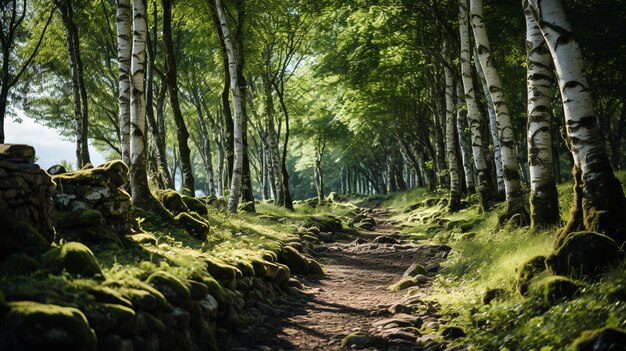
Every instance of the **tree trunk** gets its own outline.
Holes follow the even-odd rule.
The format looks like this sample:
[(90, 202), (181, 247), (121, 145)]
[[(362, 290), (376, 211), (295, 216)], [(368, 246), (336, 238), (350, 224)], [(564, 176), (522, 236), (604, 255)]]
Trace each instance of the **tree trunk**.
[(120, 150), (122, 150), (122, 161), (128, 165), (130, 164), (130, 62), (130, 54), (132, 47), (132, 20), (131, 16), (132, 12), (130, 0), (117, 0), (117, 15), (116, 19), (117, 27), (117, 62), (119, 69), (118, 73), (119, 91), (117, 99), (119, 104), (120, 134)]
[(488, 141), (483, 137), (481, 124), (482, 118), (476, 102), (476, 96), (472, 74), (469, 23), (468, 22), (468, 11), (467, 0), (459, 0), (459, 18), (461, 45), (461, 51), (460, 55), (462, 78), (464, 90), (464, 95), (468, 113), (468, 122), (470, 131), (473, 159), (481, 202), (481, 210), (486, 211), (490, 208), (493, 197), (493, 189), (489, 178), (487, 162), (483, 151), (484, 149), (483, 145)]
[(457, 212), (461, 207), (461, 198), (457, 152), (455, 120), (453, 96), (454, 84), (451, 69), (448, 67), (451, 61), (448, 46), (448, 42), (444, 41), (443, 46), (442, 55), (446, 61), (444, 65), (445, 93), (446, 147), (446, 153), (448, 166), (448, 170), (450, 182), (450, 198), (448, 208), (449, 212)]
[(551, 116), (551, 89), (554, 84), (553, 67), (551, 57), (538, 25), (529, 7), (525, 6), (524, 10), (526, 19), (527, 34), (526, 38), (527, 58), (528, 127), (527, 134), (528, 162), (530, 169), (530, 210), (531, 228), (543, 228), (556, 224), (560, 221), (557, 189), (553, 174)]
[(471, 142), (470, 135), (467, 130), (467, 110), (463, 108), (463, 101), (462, 97), (464, 94), (461, 82), (457, 82), (456, 88), (457, 86), (456, 104), (455, 102), (457, 116), (456, 123), (458, 138), (460, 146), (462, 164), (465, 176), (465, 184), (468, 193), (475, 193), (474, 173), (472, 165), (472, 155), (470, 147)]
[(177, 67), (172, 36), (171, 19), (172, 21), (171, 8), (171, 0), (162, 0), (163, 14), (163, 38), (166, 61), (166, 78), (171, 109), (176, 128), (182, 176), (183, 180), (182, 185), (183, 194), (190, 196), (195, 196), (195, 187), (189, 147), (188, 144), (189, 134), (180, 107), (178, 96), (177, 71)]
[(493, 101), (496, 112), (498, 132), (501, 148), (506, 198), (506, 212), (500, 216), (500, 223), (513, 219), (517, 225), (528, 225), (528, 214), (524, 206), (525, 202), (520, 180), (518, 160), (513, 130), (499, 74), (494, 65), (494, 58), (491, 54), (490, 46), (483, 17), (483, 11), (482, 0), (470, 0), (471, 20), (479, 58), (488, 86), (489, 92)]
[(237, 59), (232, 40), (229, 26), (227, 22), (225, 10), (220, 0), (215, 0), (216, 9), (220, 25), (223, 35), (223, 43), (226, 49), (228, 60), (228, 65), (234, 117), (234, 129), (233, 133), (234, 139), (234, 153), (233, 172), (228, 202), (228, 210), (232, 213), (236, 214), (241, 194), (244, 150), (243, 137), (243, 124), (242, 107), (243, 101), (240, 92), (237, 68)]
[(266, 71), (261, 75), (265, 99), (266, 126), (270, 159), (270, 166), (274, 181), (275, 194), (274, 195), (274, 204), (277, 206), (284, 206), (284, 195), (281, 168), (280, 154), (278, 146), (278, 139), (276, 133), (274, 119), (275, 121), (275, 114), (274, 101), (272, 95), (272, 86)]
[[(558, 0), (530, 0), (529, 3), (552, 55), (557, 74), (564, 111), (567, 136), (574, 160), (575, 170), (580, 170), (580, 180), (579, 189), (582, 201), (573, 203), (570, 223), (576, 223), (581, 214), (584, 229), (603, 233), (615, 240), (619, 246), (626, 242), (626, 199), (621, 185), (614, 175), (604, 144), (598, 130), (589, 85), (584, 72), (584, 63), (579, 45), (573, 36), (571, 27)], [(578, 229), (568, 225), (560, 234), (557, 242), (562, 242), (569, 232)]]
[(83, 67), (81, 55), (78, 29), (75, 24), (72, 2), (68, 0), (57, 0), (55, 3), (61, 15), (66, 31), (67, 48), (69, 65), (72, 84), (72, 91), (74, 108), (76, 135), (76, 149), (77, 165), (79, 169), (90, 162), (88, 146), (88, 105), (86, 89), (83, 76)]
[(290, 130), (289, 123), (289, 116), (286, 104), (284, 100), (284, 94), (275, 86), (279, 100), (285, 119), (285, 136), (284, 136), (281, 161), (281, 167), (282, 185), (284, 196), (284, 206), (289, 210), (294, 210), (293, 203), (290, 192), (289, 187), (289, 176), (286, 164), (287, 150), (288, 143)]
[[(131, 127), (130, 134), (130, 180), (133, 205), (140, 207), (158, 211), (163, 208), (156, 200), (151, 193), (148, 185), (146, 161), (146, 145), (144, 136), (145, 132), (145, 103), (144, 92), (145, 60), (147, 29), (146, 16), (146, 8), (144, 0), (135, 0), (133, 3), (133, 33), (132, 56), (130, 69), (131, 79), (130, 102), (130, 123)], [(165, 215), (164, 210), (159, 213)]]

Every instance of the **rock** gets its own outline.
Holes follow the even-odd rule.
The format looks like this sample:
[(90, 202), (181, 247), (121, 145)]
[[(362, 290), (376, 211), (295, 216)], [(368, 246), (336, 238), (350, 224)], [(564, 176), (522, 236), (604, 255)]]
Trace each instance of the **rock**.
[(613, 328), (601, 328), (603, 329), (585, 331), (577, 338), (574, 341), (568, 348), (568, 350), (577, 351), (626, 351), (626, 331), (621, 329)]
[(299, 242), (290, 242), (286, 244), (286, 245), (291, 247), (298, 251), (298, 252), (303, 253), (304, 253), (304, 246)]
[(207, 258), (204, 260), (207, 265), (207, 272), (213, 277), (219, 281), (223, 283), (227, 283), (239, 276), (239, 278), (243, 276), (242, 272), (237, 268), (231, 265), (218, 260), (213, 258)]
[(529, 291), (533, 294), (543, 297), (545, 301), (552, 304), (556, 304), (559, 300), (573, 297), (580, 289), (578, 285), (572, 280), (563, 276), (548, 276), (531, 284)]
[(373, 323), (374, 326), (381, 327), (387, 329), (393, 327), (412, 327), (419, 328), (422, 326), (423, 322), (421, 318), (406, 314), (396, 314), (395, 316), (377, 321)]
[(440, 270), (441, 266), (438, 264), (431, 264), (427, 266), (425, 268), (428, 273), (436, 273)]
[(458, 327), (445, 327), (441, 332), (442, 337), (446, 340), (454, 340), (466, 336), (466, 334), (463, 329), (462, 329)]
[(291, 278), (287, 281), (286, 286), (293, 287), (299, 290), (304, 290), (304, 288), (300, 281), (294, 278)]
[(131, 308), (133, 307), (132, 302), (123, 296), (117, 291), (111, 288), (105, 286), (99, 285), (84, 284), (80, 284), (80, 281), (76, 281), (73, 283), (82, 290), (86, 292), (94, 298), (95, 302), (120, 305)]
[(289, 267), (285, 265), (281, 264), (277, 264), (278, 268), (274, 281), (274, 283), (275, 283), (280, 286), (286, 283), (290, 278), (291, 272)]
[(127, 235), (125, 236), (126, 240), (138, 244), (157, 245), (157, 239), (153, 234), (147, 233), (138, 233), (140, 234)]
[(232, 299), (230, 297), (225, 291), (221, 284), (218, 281), (211, 277), (202, 277), (203, 283), (208, 287), (209, 293), (217, 302), (219, 306), (224, 307), (228, 306), (232, 303)]
[(208, 222), (199, 220), (192, 215), (185, 212), (181, 212), (174, 218), (176, 222), (180, 224), (188, 233), (200, 239), (204, 240), (209, 232), (209, 227)]
[(134, 326), (135, 318), (135, 311), (128, 307), (120, 305), (104, 303), (97, 303), (84, 313), (90, 325), (98, 335), (109, 333), (113, 333), (121, 335), (130, 335)]
[(421, 275), (417, 275), (414, 277), (406, 277), (402, 279), (394, 284), (388, 287), (388, 290), (394, 292), (406, 289), (415, 286), (419, 286), (424, 284), (429, 281), (428, 277)]
[(182, 200), (189, 210), (193, 211), (201, 215), (205, 215), (208, 214), (208, 209), (205, 202), (197, 198), (192, 197), (184, 195), (183, 194), (182, 199)]
[(133, 345), (131, 340), (126, 339), (122, 339), (119, 335), (113, 334), (109, 334), (111, 335), (106, 335), (98, 338), (98, 350), (117, 351), (134, 351)]
[(305, 274), (309, 272), (309, 265), (307, 259), (303, 256), (295, 249), (289, 246), (285, 246), (280, 254), (279, 261), (289, 267), (290, 272), (297, 274)]
[(54, 165), (50, 167), (49, 167), (46, 172), (51, 175), (55, 175), (67, 173), (67, 171), (64, 166), (60, 165)]
[(207, 293), (202, 299), (198, 301), (199, 304), (202, 309), (202, 313), (205, 319), (213, 319), (217, 316), (219, 304), (217, 300), (211, 295)]
[(132, 283), (126, 282), (128, 286), (118, 287), (117, 289), (124, 298), (131, 301), (132, 305), (139, 309), (150, 312), (151, 311), (160, 311), (168, 308), (168, 304), (167, 300), (163, 294), (148, 284), (140, 281), (133, 281)]
[(188, 280), (187, 283), (188, 288), (189, 286), (190, 295), (191, 299), (195, 300), (199, 300), (203, 298), (209, 293), (209, 289), (207, 285), (201, 282), (199, 282), (192, 280)]
[(2, 230), (0, 233), (0, 260), (10, 254), (18, 253), (37, 254), (41, 253), (50, 248), (49, 242), (31, 225), (28, 222), (12, 220), (7, 213), (0, 213), (0, 227)]
[(593, 232), (576, 232), (568, 235), (565, 239), (564, 243), (552, 254), (546, 260), (546, 264), (551, 271), (556, 274), (573, 276), (586, 275), (593, 275), (598, 273), (606, 266), (616, 261), (619, 257), (619, 249), (614, 240), (605, 235)]
[(175, 305), (180, 305), (191, 298), (190, 288), (178, 278), (168, 272), (162, 271), (158, 271), (153, 273), (147, 278), (146, 282), (154, 287), (165, 296), (166, 299), (171, 303)]
[(330, 216), (312, 216), (307, 219), (307, 223), (303, 226), (306, 228), (310, 228), (315, 227), (320, 231), (327, 232), (341, 232), (343, 229), (343, 227), (340, 220), (334, 217)]
[(522, 265), (518, 270), (515, 281), (515, 287), (518, 292), (522, 295), (526, 295), (532, 279), (538, 276), (538, 275), (546, 270), (545, 256), (536, 256), (523, 263)]
[(35, 150), (32, 146), (23, 144), (0, 144), (0, 160), (15, 163), (34, 163), (35, 155)]
[(0, 262), (0, 276), (12, 276), (27, 275), (33, 273), (39, 269), (40, 267), (37, 261), (31, 257), (21, 253), (10, 255)]
[(425, 275), (427, 274), (427, 270), (421, 265), (417, 263), (414, 263), (404, 272), (403, 277), (414, 277), (417, 275)]
[(483, 295), (482, 301), (484, 305), (490, 304), (493, 300), (498, 299), (504, 296), (506, 292), (505, 291), (504, 289), (487, 289)]
[(398, 240), (390, 236), (377, 236), (373, 241), (374, 243), (385, 244), (397, 244), (399, 243)]
[(169, 211), (175, 216), (181, 213), (185, 212), (189, 212), (189, 208), (187, 206), (184, 202), (181, 195), (172, 189), (166, 189), (164, 190), (158, 190), (156, 194), (158, 199), (168, 211)]
[(344, 348), (360, 349), (369, 348), (384, 348), (388, 342), (385, 339), (377, 336), (368, 335), (361, 332), (357, 332), (348, 335), (341, 340), (341, 347)]
[(80, 275), (88, 277), (92, 277), (98, 275), (102, 276), (102, 271), (95, 258), (94, 254), (89, 248), (82, 244), (77, 242), (68, 242), (59, 247), (52, 248), (44, 254), (43, 259), (44, 265), (49, 267), (53, 270), (57, 272), (64, 270), (71, 274)]
[(96, 335), (89, 325), (83, 313), (77, 309), (48, 304), (43, 304), (27, 301), (8, 303), (8, 310), (6, 314), (3, 330), (4, 337), (0, 339), (0, 349), (15, 350), (56, 350), (89, 351), (97, 349)]
[(309, 271), (310, 274), (315, 274), (324, 275), (325, 273), (322, 267), (316, 260), (312, 259), (307, 259)]

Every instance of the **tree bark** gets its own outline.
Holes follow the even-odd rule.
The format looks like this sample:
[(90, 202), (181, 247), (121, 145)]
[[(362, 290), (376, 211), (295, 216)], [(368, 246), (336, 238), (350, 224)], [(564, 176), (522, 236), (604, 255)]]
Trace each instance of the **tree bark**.
[(451, 212), (456, 212), (460, 210), (461, 206), (461, 196), (458, 164), (457, 155), (456, 130), (456, 124), (454, 110), (454, 92), (452, 72), (449, 66), (451, 62), (449, 53), (448, 42), (444, 40), (442, 54), (447, 64), (444, 64), (445, 98), (446, 144), (446, 153), (448, 166), (448, 170), (450, 182), (450, 195), (448, 209)]
[(529, 217), (524, 205), (525, 202), (520, 180), (518, 159), (513, 130), (499, 74), (494, 65), (494, 58), (491, 54), (491, 50), (483, 17), (483, 11), (482, 0), (470, 0), (471, 21), (481, 66), (485, 75), (491, 97), (496, 111), (499, 141), (500, 139), (507, 208), (500, 218), (500, 223), (512, 220), (518, 225), (527, 225)]
[(180, 107), (178, 96), (177, 67), (172, 36), (172, 31), (171, 22), (172, 18), (171, 9), (171, 0), (162, 0), (163, 14), (163, 38), (166, 61), (166, 78), (171, 109), (176, 128), (182, 176), (183, 180), (182, 185), (183, 194), (190, 196), (195, 196), (195, 187), (189, 147), (188, 144), (189, 134)]
[[(572, 33), (572, 28), (565, 15), (560, 1), (556, 0), (528, 0), (541, 31), (551, 53), (556, 70), (563, 104), (567, 136), (576, 169), (580, 172), (580, 184), (575, 185), (575, 191), (580, 191), (581, 199), (573, 204), (570, 223), (575, 223), (581, 215), (584, 229), (603, 233), (612, 238), (621, 246), (626, 240), (626, 199), (621, 185), (614, 174), (603, 142), (597, 127), (591, 92), (584, 71), (584, 63), (580, 48)], [(557, 243), (562, 243), (569, 232), (578, 228), (568, 226), (560, 233)]]
[(457, 82), (457, 86), (456, 103), (455, 102), (457, 116), (456, 125), (461, 153), (461, 158), (465, 176), (465, 184), (468, 193), (475, 193), (474, 172), (472, 161), (472, 153), (470, 147), (471, 144), (470, 135), (467, 130), (468, 129), (467, 122), (467, 110), (463, 108), (463, 100), (462, 96), (464, 95), (462, 84), (462, 82)]
[(270, 155), (270, 159), (271, 171), (273, 175), (275, 192), (274, 197), (274, 204), (277, 206), (284, 206), (285, 201), (284, 196), (281, 168), (280, 153), (278, 147), (278, 142), (275, 127), (275, 114), (274, 101), (272, 95), (272, 86), (266, 71), (262, 75), (262, 83), (264, 88), (266, 120), (268, 144), (268, 151)]
[(120, 145), (122, 160), (125, 164), (130, 164), (130, 79), (129, 75), (130, 67), (132, 43), (132, 33), (131, 4), (131, 0), (117, 0), (117, 7), (116, 23), (117, 29), (117, 44), (118, 78), (119, 87), (118, 92), (119, 115), (120, 135)]
[(524, 9), (527, 32), (526, 39), (527, 59), (528, 126), (527, 131), (528, 162), (530, 170), (530, 210), (531, 228), (544, 228), (558, 223), (560, 219), (558, 201), (558, 194), (554, 177), (552, 153), (551, 106), (551, 90), (554, 84), (552, 58), (530, 8), (526, 5)]

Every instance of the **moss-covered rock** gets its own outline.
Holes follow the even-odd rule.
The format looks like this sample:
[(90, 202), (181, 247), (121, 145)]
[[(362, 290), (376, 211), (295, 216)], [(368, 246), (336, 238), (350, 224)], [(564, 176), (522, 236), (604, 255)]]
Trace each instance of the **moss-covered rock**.
[(168, 309), (168, 301), (162, 293), (150, 285), (141, 281), (133, 280), (134, 281), (120, 282), (114, 282), (113, 284), (118, 287), (115, 289), (126, 299), (131, 301), (133, 306), (137, 307), (139, 309), (147, 311), (159, 311)]
[(126, 240), (131, 242), (132, 243), (140, 244), (155, 245), (157, 244), (157, 239), (153, 234), (147, 233), (140, 233), (131, 235), (124, 236)]
[(295, 249), (289, 246), (284, 246), (278, 261), (288, 266), (291, 272), (297, 274), (305, 274), (309, 272), (309, 267), (307, 259), (303, 256)]
[(564, 276), (549, 276), (542, 279), (535, 281), (530, 285), (529, 290), (531, 294), (542, 297), (547, 303), (554, 304), (563, 299), (572, 298), (580, 289), (579, 285), (571, 279)]
[(95, 351), (97, 347), (96, 335), (89, 325), (84, 315), (80, 310), (73, 308), (27, 301), (21, 302), (12, 302), (8, 304), (8, 311), (5, 319), (4, 326), (0, 340), (0, 349), (7, 350), (44, 350)]
[(403, 273), (403, 277), (414, 277), (417, 275), (426, 275), (427, 273), (426, 269), (421, 265), (419, 263), (415, 262)]
[(146, 282), (154, 287), (165, 296), (166, 299), (171, 303), (175, 305), (180, 305), (191, 298), (189, 287), (178, 278), (170, 273), (163, 271), (158, 271), (153, 273), (147, 278)]
[(123, 296), (121, 293), (116, 290), (109, 287), (97, 284), (93, 284), (96, 282), (84, 280), (74, 280), (73, 284), (86, 292), (93, 297), (96, 302), (110, 304), (120, 305), (132, 308), (133, 306), (131, 301)]
[(96, 332), (99, 335), (107, 333), (114, 333), (124, 335), (129, 335), (132, 331), (136, 315), (134, 310), (126, 306), (116, 304), (104, 303), (97, 303), (92, 305), (89, 309), (85, 311), (85, 315), (90, 325)]
[(231, 296), (227, 294), (222, 286), (215, 278), (211, 277), (203, 276), (201, 281), (208, 287), (209, 293), (212, 296), (216, 299), (220, 307), (221, 308), (231, 306), (232, 302)]
[(602, 234), (591, 232), (576, 232), (568, 235), (563, 244), (552, 254), (546, 259), (546, 263), (549, 269), (556, 274), (577, 276), (584, 275), (591, 275), (599, 273), (604, 267), (616, 261), (619, 257), (619, 249), (614, 240)]
[(387, 342), (384, 338), (363, 333), (364, 332), (355, 332), (348, 335), (341, 340), (341, 348), (356, 349), (375, 348), (373, 349), (386, 348)]
[(190, 234), (200, 239), (204, 240), (209, 232), (209, 226), (207, 222), (200, 221), (190, 214), (185, 212), (183, 212), (176, 215), (175, 220), (178, 223)]
[(568, 351), (626, 351), (626, 331), (621, 329), (613, 328), (601, 328), (603, 329), (585, 331), (571, 344), (567, 348)]
[(61, 246), (53, 248), (44, 254), (43, 259), (44, 265), (58, 272), (64, 270), (71, 274), (80, 275), (90, 277), (97, 275), (102, 275), (102, 271), (93, 253), (89, 248), (82, 244), (77, 242), (68, 242)]
[(277, 270), (273, 282), (280, 286), (287, 283), (291, 276), (291, 272), (288, 266), (278, 263), (276, 265), (278, 269)]
[(193, 211), (201, 215), (205, 215), (208, 214), (208, 209), (205, 202), (197, 198), (192, 197), (184, 195), (183, 194), (182, 199), (182, 200), (189, 210)]
[(515, 287), (518, 292), (522, 295), (526, 295), (528, 291), (528, 288), (531, 282), (531, 280), (546, 270), (546, 266), (545, 262), (546, 256), (536, 256), (523, 263), (521, 267), (518, 269), (515, 282)]
[(40, 268), (38, 262), (31, 257), (21, 253), (9, 256), (0, 262), (0, 276), (10, 276), (27, 275), (33, 273)]
[(206, 270), (210, 275), (219, 281), (225, 284), (229, 283), (231, 281), (237, 277), (243, 276), (242, 272), (237, 268), (233, 266), (213, 258), (206, 258), (205, 262), (207, 266)]
[(38, 254), (43, 252), (50, 248), (50, 244), (33, 226), (25, 222), (12, 220), (3, 210), (0, 214), (0, 240), (0, 260), (8, 255), (21, 252), (29, 254)]
[(166, 189), (164, 190), (158, 190), (156, 194), (159, 201), (162, 203), (164, 207), (174, 215), (184, 212), (188, 212), (189, 209), (183, 200), (182, 196), (173, 189)]
[(257, 277), (264, 277), (267, 269), (267, 264), (268, 262), (262, 259), (258, 258), (252, 258), (250, 262), (252, 264), (254, 271), (254, 276)]
[(313, 216), (308, 218), (306, 223), (304, 225), (305, 228), (317, 227), (319, 231), (328, 232), (341, 232), (343, 229), (342, 223), (338, 218), (330, 216)]
[(317, 274), (321, 275), (325, 274), (325, 273), (320, 263), (313, 259), (309, 258), (307, 258), (307, 261), (310, 275), (311, 274)]
[(414, 277), (405, 277), (393, 284), (388, 287), (388, 290), (394, 292), (406, 289), (415, 286), (419, 286), (427, 281), (426, 277), (422, 275), (418, 275)]
[(233, 262), (236, 267), (242, 272), (243, 277), (255, 277), (255, 270), (253, 265), (251, 262), (244, 260), (240, 259)]

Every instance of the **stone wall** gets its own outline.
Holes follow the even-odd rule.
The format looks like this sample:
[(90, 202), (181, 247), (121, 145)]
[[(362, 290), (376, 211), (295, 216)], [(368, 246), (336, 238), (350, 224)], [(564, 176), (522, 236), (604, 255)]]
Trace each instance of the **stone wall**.
[[(0, 144), (0, 214), (4, 214), (14, 221), (22, 221), (30, 224), (45, 238), (50, 242), (54, 239), (53, 217), (54, 205), (51, 199), (51, 194), (55, 187), (49, 175), (35, 163), (35, 151), (32, 146), (16, 144)], [(1, 227), (0, 232), (4, 232)]]
[(122, 189), (128, 178), (128, 167), (122, 162), (118, 160), (108, 162), (95, 168), (91, 167), (74, 172), (66, 172), (58, 166), (51, 167), (50, 172), (55, 173), (52, 178), (57, 185), (56, 189), (52, 196), (57, 213), (56, 217), (57, 231), (61, 237), (71, 240), (77, 240), (83, 242), (97, 242), (108, 241), (119, 242), (121, 236), (129, 234), (131, 230), (130, 217), (130, 195)]

